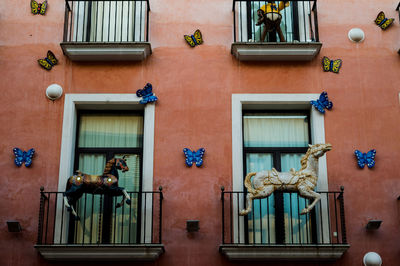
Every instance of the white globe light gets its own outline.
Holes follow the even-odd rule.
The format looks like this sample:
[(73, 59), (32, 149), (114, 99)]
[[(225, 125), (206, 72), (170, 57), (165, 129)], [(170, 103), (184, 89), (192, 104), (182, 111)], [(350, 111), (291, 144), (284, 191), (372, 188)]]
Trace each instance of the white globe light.
[(370, 252), (366, 253), (363, 259), (363, 262), (365, 266), (381, 266), (382, 262), (382, 260), (379, 254), (374, 252)]
[(46, 95), (49, 99), (54, 101), (62, 96), (63, 91), (61, 86), (57, 84), (51, 84), (46, 90)]
[(351, 41), (356, 42), (360, 42), (364, 40), (365, 39), (365, 35), (363, 31), (364, 30), (362, 30), (358, 28), (352, 28), (348, 33), (348, 37)]

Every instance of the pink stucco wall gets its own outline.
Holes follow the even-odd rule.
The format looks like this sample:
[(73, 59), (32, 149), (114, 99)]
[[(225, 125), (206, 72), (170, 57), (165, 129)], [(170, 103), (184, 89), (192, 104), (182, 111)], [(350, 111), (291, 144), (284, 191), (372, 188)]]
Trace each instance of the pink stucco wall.
[[(146, 61), (137, 63), (73, 63), (63, 55), (59, 44), (62, 40), (64, 13), (64, 1), (49, 0), (49, 7), (46, 16), (30, 14), (29, 0), (14, 0), (0, 4), (0, 111), (0, 195), (0, 265), (47, 265), (33, 247), (36, 240), (40, 185), (51, 191), (57, 190), (60, 153), (64, 98), (51, 103), (45, 96), (45, 89), (52, 83), (59, 83), (66, 93), (134, 93), (148, 82), (152, 83), (159, 100), (156, 104), (154, 165), (154, 189), (162, 184), (165, 198), (163, 213), (163, 241), (166, 251), (154, 265), (231, 265), (217, 250), (221, 240), (220, 185), (231, 190), (232, 178), (231, 93), (319, 93), (326, 90), (335, 107), (325, 115), (326, 140), (334, 146), (327, 156), (329, 188), (336, 189), (345, 185), (345, 202), (348, 239), (351, 246), (343, 258), (333, 265), (361, 265), (363, 255), (369, 251), (379, 252), (385, 265), (399, 265), (400, 205), (396, 198), (400, 195), (399, 162), (400, 157), (399, 88), (400, 57), (396, 52), (400, 47), (400, 32), (396, 1), (344, 0), (331, 1), (325, 0), (318, 1), (319, 38), (323, 44), (321, 52), (312, 62), (292, 63), (241, 63), (231, 55), (230, 48), (232, 41), (232, 0), (170, 1), (150, 0), (150, 39), (153, 53)], [(35, 148), (36, 154), (31, 168), (16, 167), (13, 162), (12, 147)], [(183, 147), (206, 148), (204, 167), (200, 168), (184, 166)], [(358, 169), (353, 153), (354, 149), (365, 151), (373, 148), (377, 149), (376, 166), (372, 169)], [(344, 63), (338, 75), (321, 71), (321, 60), (323, 56), (342, 59)], [(39, 67), (36, 60), (45, 56), (47, 50), (53, 50), (60, 62), (49, 73)], [(197, 28), (201, 29), (205, 43), (191, 50), (181, 36), (191, 33)], [(397, 20), (389, 30), (383, 31), (372, 22), (380, 10)], [(348, 41), (347, 33), (354, 26), (364, 30), (366, 37), (364, 42), (357, 44)], [(198, 233), (189, 236), (185, 229), (185, 220), (199, 219), (201, 228)], [(6, 220), (19, 220), (24, 230), (20, 235), (7, 232)], [(384, 221), (379, 231), (369, 233), (364, 230), (368, 219), (379, 219)]]

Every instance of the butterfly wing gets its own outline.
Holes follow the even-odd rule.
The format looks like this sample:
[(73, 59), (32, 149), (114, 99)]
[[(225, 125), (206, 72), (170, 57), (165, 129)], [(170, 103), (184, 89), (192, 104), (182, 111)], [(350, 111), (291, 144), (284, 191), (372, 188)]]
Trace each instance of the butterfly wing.
[(314, 100), (310, 101), (311, 105), (313, 105), (320, 113), (324, 114), (325, 112), (324, 108), (323, 107), (319, 101), (320, 100), (315, 101)]
[(388, 19), (381, 25), (380, 26), (382, 30), (386, 30), (388, 28), (393, 24), (394, 20), (395, 19), (392, 18)]
[(333, 61), (332, 68), (332, 72), (337, 73), (339, 73), (340, 68), (342, 64), (342, 60), (341, 59), (337, 59)]
[(195, 162), (197, 167), (199, 167), (203, 164), (203, 160), (202, 158), (204, 154), (205, 150), (204, 148), (200, 148), (194, 155)]
[(385, 18), (385, 15), (383, 11), (380, 11), (378, 14), (376, 20), (375, 18), (375, 23), (379, 26)]
[(56, 65), (58, 62), (58, 61), (53, 52), (49, 50), (47, 53), (47, 59), (50, 60), (50, 61), (52, 65)]
[(192, 47), (195, 47), (196, 44), (195, 43), (190, 35), (184, 35), (184, 38), (188, 44)]
[(45, 0), (42, 4), (40, 9), (40, 13), (41, 15), (45, 15), (45, 14), (47, 7), (47, 0)]
[(14, 159), (14, 163), (19, 167), (21, 166), (24, 161), (23, 151), (18, 148), (13, 148), (13, 151), (16, 158)]
[(328, 99), (327, 92), (322, 92), (319, 98), (319, 102), (322, 106), (322, 107), (327, 109), (329, 110), (333, 107), (333, 103)]
[(188, 148), (184, 148), (183, 151), (186, 157), (186, 158), (185, 162), (188, 167), (191, 167), (194, 161), (194, 153), (190, 150)]
[(367, 153), (365, 157), (365, 158), (368, 168), (372, 168), (375, 164), (375, 160), (374, 160), (376, 153), (376, 151), (377, 150), (373, 149), (368, 152)]
[(331, 61), (328, 57), (324, 56), (322, 61), (323, 69), (326, 73), (327, 72), (330, 70), (330, 61)]
[(38, 62), (40, 66), (47, 70), (51, 70), (52, 66), (53, 65), (49, 64), (47, 60), (43, 59), (39, 59)]
[(199, 29), (197, 29), (194, 33), (193, 35), (198, 45), (202, 44), (203, 42), (202, 35)]
[(39, 6), (39, 5), (35, 0), (31, 0), (31, 13), (34, 14), (38, 14)]
[(35, 151), (33, 148), (29, 150), (28, 151), (23, 153), (25, 163), (25, 167), (30, 167), (32, 163), (32, 158), (35, 152)]
[(360, 168), (364, 168), (364, 167), (366, 163), (366, 162), (365, 158), (366, 154), (361, 152), (362, 151), (356, 150), (354, 151), (356, 152), (354, 152), (357, 158), (357, 163)]

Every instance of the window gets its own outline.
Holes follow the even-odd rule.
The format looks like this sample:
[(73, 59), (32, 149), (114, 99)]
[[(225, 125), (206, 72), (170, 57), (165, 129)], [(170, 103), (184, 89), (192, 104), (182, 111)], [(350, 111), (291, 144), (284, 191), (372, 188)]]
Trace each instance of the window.
[[(280, 27), (286, 42), (305, 42), (316, 41), (315, 22), (311, 21), (317, 17), (313, 12), (315, 5), (315, 1), (311, 0), (306, 1), (289, 1), (287, 6), (279, 12), (281, 16), (281, 20)], [(246, 42), (250, 40), (257, 42), (261, 41), (262, 30), (265, 25), (256, 25), (258, 20), (257, 11), (265, 5), (268, 5), (268, 1), (248, 1), (234, 0), (235, 9), (237, 13), (235, 13), (238, 32), (238, 42)], [(279, 34), (275, 31), (268, 34), (264, 41), (267, 42), (275, 42), (280, 41)], [(277, 9), (282, 1), (273, 1)]]
[[(113, 156), (129, 155), (127, 160), (130, 170), (124, 174), (120, 172), (120, 185), (131, 191), (139, 190), (148, 191), (153, 191), (153, 160), (154, 138), (154, 122), (155, 108), (154, 104), (143, 105), (139, 104), (140, 99), (134, 94), (66, 94), (65, 97), (61, 151), (58, 191), (64, 191), (67, 180), (77, 168), (84, 166), (80, 171), (94, 174), (101, 173), (104, 168), (104, 162)], [(132, 209), (131, 217), (137, 214), (137, 220), (130, 224), (131, 232), (126, 234), (120, 231), (114, 232), (112, 228), (108, 232), (96, 237), (87, 232), (83, 232), (83, 227), (68, 228), (68, 222), (66, 217), (62, 215), (64, 208), (62, 199), (57, 201), (57, 212), (55, 224), (60, 226), (55, 227), (54, 242), (59, 243), (83, 242), (88, 243), (100, 240), (101, 243), (110, 242), (120, 243), (134, 239), (141, 243), (152, 243), (152, 201), (151, 197), (141, 200), (137, 198), (137, 207), (136, 211)], [(87, 195), (86, 202), (98, 202), (92, 207), (88, 205), (86, 212), (90, 209), (96, 216), (102, 201)], [(123, 230), (130, 230), (127, 222), (125, 228), (125, 219), (128, 213), (121, 214), (118, 224), (124, 222)], [(93, 230), (98, 233), (104, 226), (104, 221)], [(136, 204), (132, 194), (132, 207)], [(112, 128), (119, 128), (115, 130), (108, 126), (113, 122)], [(81, 205), (85, 199), (85, 195), (81, 199)], [(71, 228), (75, 235), (71, 237)], [(80, 212), (85, 212), (81, 207)], [(87, 110), (99, 110), (95, 112)], [(91, 221), (85, 221), (85, 225)], [(123, 239), (120, 235), (124, 235)]]
[[(318, 98), (320, 94), (232, 94), (232, 129), (233, 191), (244, 191), (243, 179), (246, 172), (260, 170), (260, 168), (267, 169), (274, 167), (278, 170), (285, 171), (292, 167), (299, 169), (299, 159), (306, 150), (308, 143), (325, 143), (324, 117), (315, 110), (310, 108), (310, 100)], [(270, 225), (270, 232), (268, 233), (268, 226), (263, 226), (262, 230), (258, 218), (260, 207), (254, 206), (259, 209), (257, 214), (248, 218), (233, 216), (232, 227), (241, 229), (233, 232), (233, 243), (242, 243), (247, 238), (248, 242), (277, 243), (283, 243), (288, 240), (294, 243), (299, 242), (302, 237), (302, 244), (307, 237), (311, 240), (311, 231), (300, 234), (290, 228), (290, 217), (296, 218), (297, 214), (292, 210), (292, 215), (288, 207), (290, 202), (297, 203), (297, 195), (283, 194), (281, 198), (270, 197), (261, 203), (262, 208), (272, 207), (275, 200), (281, 201), (276, 207), (282, 210), (277, 214), (281, 217), (272, 216), (262, 222)], [(318, 190), (328, 191), (327, 179), (326, 158), (322, 156), (319, 160), (319, 177), (317, 186)], [(328, 226), (321, 226), (317, 234), (324, 241), (329, 238)], [(327, 214), (321, 212), (319, 224), (325, 225), (329, 223)], [(233, 214), (244, 208), (244, 201), (239, 201), (233, 208)], [(276, 132), (263, 132), (265, 127), (276, 127)], [(305, 229), (313, 221), (307, 220), (302, 221)], [(295, 129), (302, 134), (293, 135), (289, 133)], [(302, 208), (302, 200), (297, 207)], [(253, 228), (252, 220), (256, 221)]]
[[(273, 167), (280, 171), (289, 172), (291, 167), (298, 171), (301, 167), (300, 160), (308, 148), (308, 144), (311, 142), (309, 124), (309, 112), (305, 111), (299, 111), (295, 112), (287, 111), (271, 111), (265, 112), (261, 111), (243, 111), (243, 156), (245, 161), (244, 168), (244, 175), (251, 172), (258, 172), (264, 170), (268, 170)], [(295, 243), (299, 244), (310, 243), (312, 240), (312, 231), (315, 226), (311, 226), (311, 215), (300, 215), (300, 212), (305, 206), (306, 201), (299, 197), (297, 193), (284, 193), (276, 191), (270, 197), (259, 200), (254, 200), (253, 207), (253, 211), (249, 213), (245, 226), (247, 227), (246, 242), (250, 243), (265, 244), (276, 243), (280, 244), (287, 243)]]
[(131, 204), (115, 209), (116, 204), (122, 201), (122, 196), (117, 197), (95, 194), (84, 194), (77, 204), (77, 211), (80, 218), (79, 223), (70, 222), (70, 243), (120, 243), (138, 243), (140, 235), (140, 199), (139, 194), (130, 192), (141, 192), (141, 168), (143, 140), (143, 112), (123, 111), (94, 112), (82, 111), (78, 115), (76, 153), (74, 167), (84, 173), (98, 175), (102, 174), (107, 161), (115, 157), (126, 156), (126, 161), (130, 171), (123, 173), (119, 171), (119, 178), (118, 185), (125, 188), (130, 194)]
[(77, 1), (68, 1), (68, 6), (71, 13), (70, 21), (70, 25), (66, 25), (69, 29), (68, 41), (81, 42), (140, 42), (147, 41), (148, 14), (149, 8), (148, 1), (144, 0), (138, 1), (127, 0), (105, 1), (98, 1), (81, 0)]

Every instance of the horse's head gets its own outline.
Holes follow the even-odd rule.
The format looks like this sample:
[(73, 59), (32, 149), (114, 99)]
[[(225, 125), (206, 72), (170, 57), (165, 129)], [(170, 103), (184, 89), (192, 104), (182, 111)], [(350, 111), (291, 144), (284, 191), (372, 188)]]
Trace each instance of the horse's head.
[(127, 165), (126, 160), (124, 155), (123, 158), (116, 158), (115, 165), (118, 170), (122, 170), (122, 172), (124, 172), (129, 171), (129, 167)]
[(318, 158), (324, 155), (326, 152), (331, 150), (332, 149), (332, 145), (328, 143), (324, 144), (319, 144), (309, 145), (309, 149), (310, 153), (311, 154), (315, 157)]

